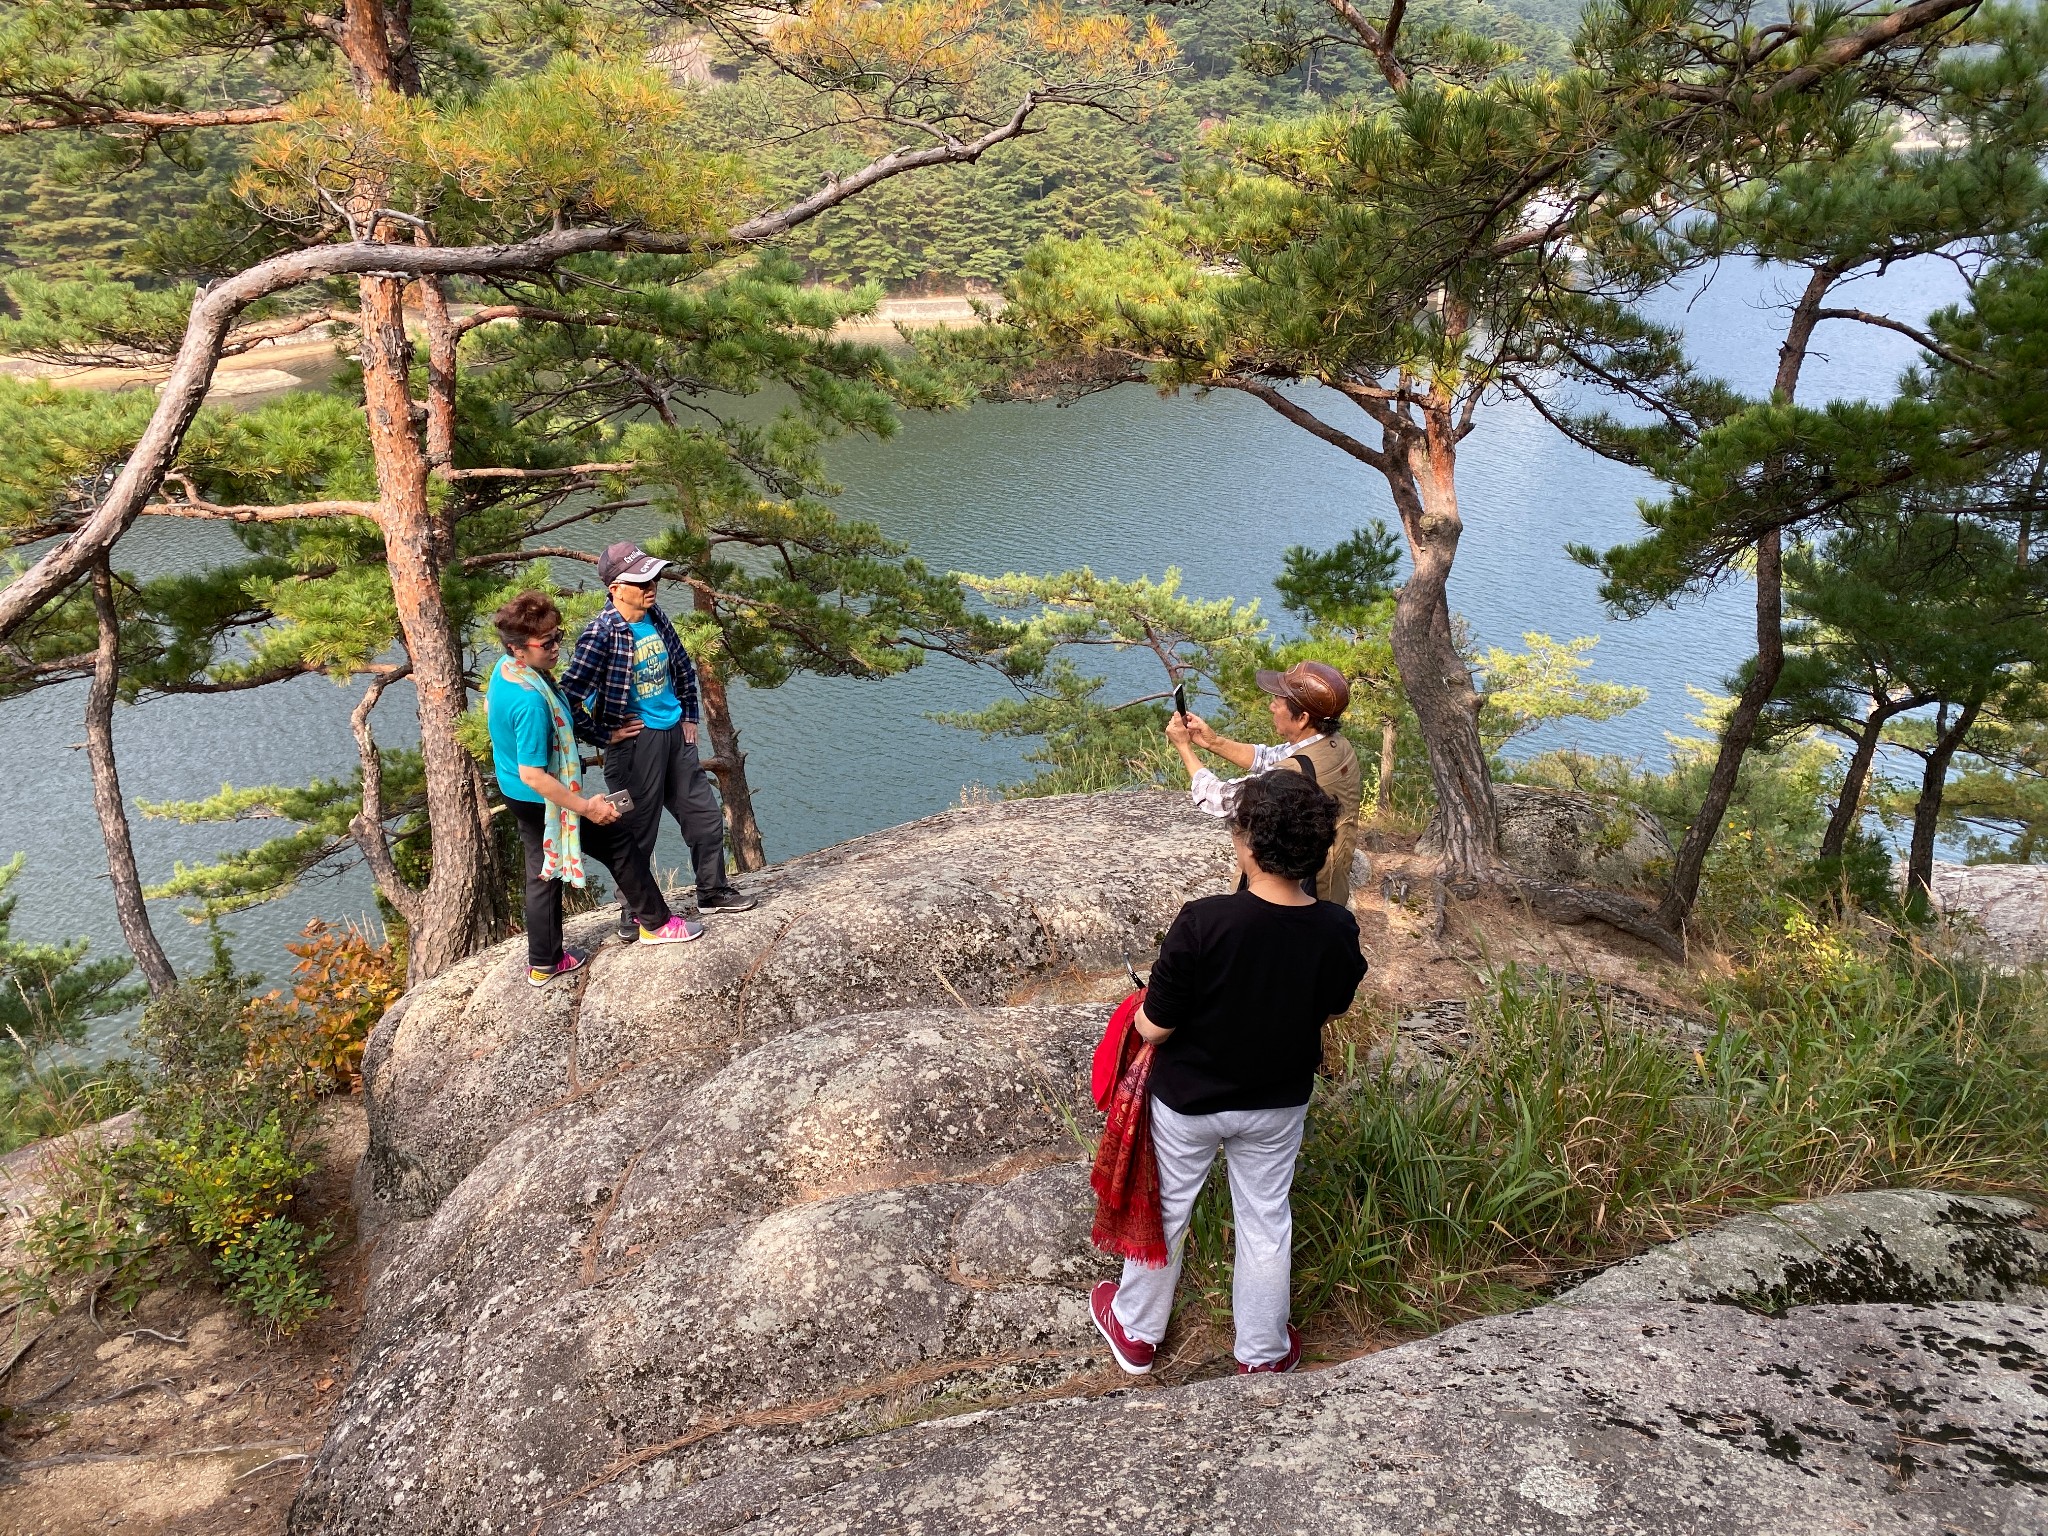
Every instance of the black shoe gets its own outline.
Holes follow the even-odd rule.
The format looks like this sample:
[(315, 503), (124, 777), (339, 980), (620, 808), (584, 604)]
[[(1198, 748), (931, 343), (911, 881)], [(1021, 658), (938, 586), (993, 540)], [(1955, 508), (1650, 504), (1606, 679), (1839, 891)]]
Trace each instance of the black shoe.
[(630, 944), (638, 941), (640, 925), (637, 920), (629, 911), (622, 907), (620, 911), (615, 931), (618, 939), (622, 943)]
[(758, 904), (758, 898), (746, 894), (733, 887), (728, 886), (706, 893), (700, 892), (697, 903), (699, 914), (718, 912), (740, 912), (754, 909)]

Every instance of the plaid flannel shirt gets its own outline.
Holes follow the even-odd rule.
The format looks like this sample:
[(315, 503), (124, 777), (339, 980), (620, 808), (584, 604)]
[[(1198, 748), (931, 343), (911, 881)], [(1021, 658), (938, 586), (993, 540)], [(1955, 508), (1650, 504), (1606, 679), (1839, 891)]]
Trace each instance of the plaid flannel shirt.
[[(601, 747), (608, 744), (612, 730), (640, 716), (633, 676), (634, 642), (631, 625), (610, 601), (578, 638), (569, 665), (562, 675), (561, 690), (575, 704), (587, 710), (591, 728), (586, 738)], [(647, 615), (668, 649), (671, 685), (677, 697), (683, 722), (696, 723), (699, 719), (699, 699), (695, 667), (665, 613), (658, 604)]]

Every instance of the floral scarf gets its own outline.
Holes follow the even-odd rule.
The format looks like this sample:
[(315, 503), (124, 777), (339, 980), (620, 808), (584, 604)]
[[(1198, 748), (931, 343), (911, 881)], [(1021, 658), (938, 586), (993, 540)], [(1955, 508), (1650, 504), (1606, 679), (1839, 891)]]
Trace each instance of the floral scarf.
[[(547, 706), (554, 732), (548, 770), (573, 792), (581, 794), (581, 764), (570, 717), (559, 695), (542, 674), (522, 664), (508, 654), (501, 657), (495, 671), (506, 683), (540, 694)], [(581, 890), (586, 884), (580, 836), (580, 816), (547, 799), (545, 807), (542, 880), (560, 879)]]

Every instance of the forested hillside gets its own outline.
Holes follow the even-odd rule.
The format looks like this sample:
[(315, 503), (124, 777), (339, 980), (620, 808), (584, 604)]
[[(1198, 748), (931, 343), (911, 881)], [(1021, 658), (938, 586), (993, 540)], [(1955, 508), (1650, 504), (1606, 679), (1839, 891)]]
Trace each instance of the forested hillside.
[[(1090, 232), (1112, 238), (1135, 229), (1154, 200), (1173, 197), (1189, 167), (1200, 163), (1206, 135), (1224, 125), (1276, 118), (1385, 89), (1356, 48), (1329, 46), (1323, 31), (1272, 0), (1202, 0), (1160, 12), (1181, 56), (1174, 79), (1133, 123), (1098, 114), (1065, 115), (979, 163), (888, 186), (809, 225), (790, 248), (814, 279), (838, 285), (874, 280), (901, 292), (1000, 284), (1036, 242)], [(173, 138), (137, 164), (95, 158), (49, 134), (0, 141), (0, 267), (68, 277), (97, 266), (140, 281), (199, 276), (206, 263), (181, 236), (180, 225), (210, 199), (230, 199), (239, 162), (219, 132), (203, 131)], [(862, 146), (826, 134), (788, 135), (786, 91), (769, 70), (734, 65), (700, 36), (678, 29), (658, 60), (694, 81), (715, 107), (697, 126), (706, 138), (745, 148), (756, 173), (779, 189), (807, 189), (824, 171), (850, 168), (868, 158)], [(1520, 52), (1530, 69), (1561, 64), (1579, 0), (1434, 0), (1414, 8), (1412, 28), (1449, 24), (1497, 38)]]

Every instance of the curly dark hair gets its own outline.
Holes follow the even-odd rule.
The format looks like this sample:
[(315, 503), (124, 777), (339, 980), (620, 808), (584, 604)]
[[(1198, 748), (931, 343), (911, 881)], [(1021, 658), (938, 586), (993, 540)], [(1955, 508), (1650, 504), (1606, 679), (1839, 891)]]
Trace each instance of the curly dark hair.
[(550, 633), (560, 627), (561, 615), (556, 603), (547, 593), (535, 590), (527, 590), (519, 593), (497, 610), (494, 616), (494, 623), (501, 641), (510, 652), (530, 640)]
[(1281, 769), (1249, 778), (1240, 785), (1229, 824), (1247, 838), (1254, 861), (1267, 873), (1304, 881), (1319, 874), (1337, 835), (1338, 802), (1299, 772)]

